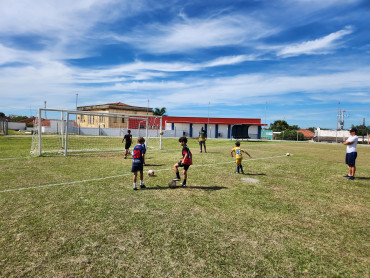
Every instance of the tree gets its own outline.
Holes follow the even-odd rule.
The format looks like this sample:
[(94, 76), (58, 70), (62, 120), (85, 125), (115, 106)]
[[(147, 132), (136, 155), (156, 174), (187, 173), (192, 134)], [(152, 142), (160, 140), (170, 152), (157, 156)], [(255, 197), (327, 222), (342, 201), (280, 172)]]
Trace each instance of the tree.
[(12, 122), (16, 122), (29, 118), (26, 116), (22, 116), (11, 114), (9, 116), (10, 121)]
[(360, 136), (368, 136), (366, 135), (370, 133), (370, 126), (365, 126), (365, 127), (362, 125), (355, 125), (357, 126), (352, 125), (351, 128), (356, 128), (357, 130), (357, 135)]
[(300, 129), (298, 125), (292, 125), (294, 126), (289, 126), (289, 130), (295, 130), (295, 131)]
[(311, 127), (307, 128), (307, 129), (313, 132), (315, 132), (316, 128), (314, 127)]
[(153, 114), (153, 115), (160, 116), (165, 116), (166, 110), (166, 108), (164, 107), (160, 108), (155, 108)]
[(5, 114), (2, 112), (0, 112), (0, 118), (5, 118)]
[(289, 127), (288, 123), (284, 120), (279, 120), (275, 121), (272, 125), (271, 123), (269, 129), (271, 129), (275, 132), (280, 132), (286, 130), (290, 129), (289, 128)]
[(296, 130), (285, 130), (280, 133), (277, 138), (280, 140), (292, 140), (296, 141), (297, 139), (297, 133), (298, 133), (298, 139), (299, 141), (303, 141), (304, 140), (304, 136), (301, 132), (296, 132), (298, 131)]

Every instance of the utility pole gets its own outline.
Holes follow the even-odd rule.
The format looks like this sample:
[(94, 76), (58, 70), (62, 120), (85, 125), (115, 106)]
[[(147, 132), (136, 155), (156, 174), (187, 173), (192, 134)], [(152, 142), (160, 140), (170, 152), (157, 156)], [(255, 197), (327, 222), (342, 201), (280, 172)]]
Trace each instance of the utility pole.
[(78, 105), (78, 93), (76, 93), (76, 112), (78, 109), (77, 110)]
[[(46, 103), (47, 103), (45, 99), (44, 104), (44, 108), (46, 109)], [(45, 119), (47, 119), (46, 111), (45, 109)], [(41, 115), (40, 116), (41, 118)]]
[(345, 114), (346, 110), (342, 109), (339, 108), (339, 106), (340, 102), (338, 102), (338, 107), (337, 124), (337, 130), (343, 130), (344, 126), (344, 117), (348, 115)]
[[(267, 115), (266, 117), (267, 113), (267, 100), (265, 103), (265, 124), (267, 124)], [(266, 129), (267, 129), (267, 127), (263, 128)]]

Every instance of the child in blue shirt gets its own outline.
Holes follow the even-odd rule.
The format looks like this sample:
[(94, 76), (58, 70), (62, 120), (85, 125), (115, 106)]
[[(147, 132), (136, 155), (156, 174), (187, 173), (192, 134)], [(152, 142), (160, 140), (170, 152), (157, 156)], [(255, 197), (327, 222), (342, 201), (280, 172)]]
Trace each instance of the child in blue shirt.
[(137, 173), (139, 170), (140, 174), (140, 187), (141, 189), (146, 188), (144, 184), (143, 183), (143, 168), (144, 162), (145, 150), (143, 146), (145, 139), (142, 137), (138, 137), (137, 145), (134, 148), (132, 153), (133, 159), (132, 167), (131, 172), (134, 174), (133, 179), (133, 190), (137, 190), (136, 183), (137, 177)]

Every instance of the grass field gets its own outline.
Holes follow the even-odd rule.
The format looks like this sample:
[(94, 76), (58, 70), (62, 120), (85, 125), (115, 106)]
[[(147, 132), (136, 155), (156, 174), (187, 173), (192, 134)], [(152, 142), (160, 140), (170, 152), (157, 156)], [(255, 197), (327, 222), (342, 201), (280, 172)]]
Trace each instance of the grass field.
[[(197, 142), (191, 139), (188, 145), (193, 153), (193, 166), (189, 168), (188, 188), (169, 188), (166, 183), (175, 176), (171, 166), (180, 159), (180, 146), (176, 139), (166, 140), (163, 151), (149, 151), (146, 170), (155, 169), (155, 176), (143, 178), (148, 189), (132, 191), (131, 159), (124, 160), (122, 153), (94, 154), (83, 154), (67, 156), (30, 157), (31, 137), (1, 137), (0, 142), (0, 277), (369, 277), (370, 146), (358, 146), (356, 181), (351, 181), (341, 177), (348, 172), (344, 163), (345, 149), (344, 145), (285, 142), (244, 142), (240, 145), (254, 157), (243, 161), (245, 175), (233, 174), (235, 166), (230, 154), (232, 141), (207, 140), (207, 154), (200, 154)], [(294, 155), (288, 157), (283, 155), (288, 152)], [(254, 179), (259, 182), (251, 182), (246, 179)]]

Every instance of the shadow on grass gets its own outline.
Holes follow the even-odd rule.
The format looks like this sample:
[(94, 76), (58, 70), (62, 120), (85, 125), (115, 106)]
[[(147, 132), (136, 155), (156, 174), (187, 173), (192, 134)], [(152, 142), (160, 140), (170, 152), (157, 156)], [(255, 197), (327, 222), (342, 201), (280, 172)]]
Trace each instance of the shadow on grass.
[(161, 186), (157, 185), (156, 187), (148, 187), (144, 189), (147, 190), (156, 190), (181, 189), (199, 189), (209, 191), (214, 191), (224, 189), (228, 189), (227, 187), (221, 186), (209, 186), (211, 187), (203, 186), (188, 186), (184, 187), (180, 186), (171, 186), (173, 187), (165, 186)]
[(266, 176), (266, 174), (264, 173), (244, 173), (244, 175), (253, 176)]
[(149, 166), (154, 167), (159, 166), (157, 167), (161, 166), (164, 166), (164, 164), (147, 164), (147, 163), (143, 166), (148, 167)]
[(370, 177), (356, 177), (356, 179), (361, 180), (370, 180)]

